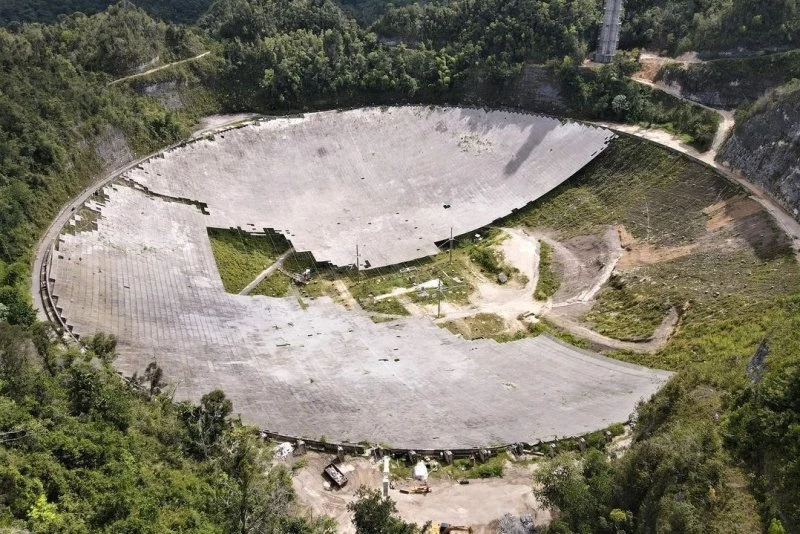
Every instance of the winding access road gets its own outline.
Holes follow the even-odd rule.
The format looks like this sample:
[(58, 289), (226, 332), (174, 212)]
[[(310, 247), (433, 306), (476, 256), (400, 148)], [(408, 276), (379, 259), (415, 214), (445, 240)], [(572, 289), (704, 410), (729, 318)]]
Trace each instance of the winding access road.
[(196, 56), (180, 60), (156, 67), (150, 69), (142, 72), (116, 79), (108, 83), (109, 86), (121, 83), (125, 81), (149, 75), (159, 71), (183, 64), (198, 60), (210, 54), (210, 51), (206, 51)]

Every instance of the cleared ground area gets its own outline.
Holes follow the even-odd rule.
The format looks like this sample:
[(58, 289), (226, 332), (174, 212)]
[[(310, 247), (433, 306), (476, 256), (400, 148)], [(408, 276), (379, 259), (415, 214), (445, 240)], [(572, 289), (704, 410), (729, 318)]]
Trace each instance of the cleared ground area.
[(126, 173), (128, 179), (158, 194), (204, 202), (209, 206), (206, 226), (225, 228), (239, 226), (246, 230), (274, 229), (285, 234), (297, 251), (310, 251), (318, 261), (342, 266), (356, 263), (356, 245), (361, 268), (393, 265), (438, 252), (434, 243), (449, 238), (451, 226), (457, 236), (483, 226), (544, 195), (587, 164), (605, 148), (614, 135), (605, 129), (529, 114), (456, 108), (398, 107), (308, 114), (302, 118), (275, 119), (221, 134), (166, 153)]
[[(429, 319), (409, 318), (375, 325), (365, 313), (349, 312), (327, 298), (301, 301), (295, 298), (248, 297), (226, 293), (218, 274), (206, 227), (215, 226), (214, 201), (234, 193), (249, 201), (238, 214), (230, 203), (232, 225), (258, 221), (270, 228), (268, 202), (280, 205), (281, 189), (265, 183), (258, 196), (275, 190), (276, 199), (265, 199), (259, 211), (257, 194), (240, 191), (227, 175), (216, 176), (217, 189), (199, 197), (176, 188), (157, 192), (209, 204), (208, 216), (200, 205), (153, 194), (125, 179), (106, 187), (77, 215), (84, 220), (60, 236), (49, 274), (49, 283), (61, 314), (76, 334), (86, 336), (100, 330), (118, 335), (120, 345), (119, 369), (127, 376), (156, 360), (176, 389), (176, 398), (196, 400), (213, 388), (223, 389), (247, 422), (278, 433), (332, 441), (379, 442), (398, 448), (453, 448), (545, 440), (592, 431), (628, 418), (637, 401), (650, 396), (668, 379), (669, 373), (627, 364), (570, 347), (546, 336), (502, 344), (489, 340), (467, 341), (437, 327)], [(293, 201), (297, 224), (313, 224), (317, 209), (325, 211), (325, 191), (315, 196), (311, 190), (304, 192), (317, 203)], [(188, 175), (176, 170), (162, 182), (186, 180)], [(424, 119), (428, 110), (402, 109), (400, 117), (419, 112)], [(249, 128), (226, 133), (226, 138), (248, 132)], [(247, 209), (262, 219), (247, 220)], [(440, 160), (442, 175), (452, 171)], [(393, 257), (393, 244), (383, 257)], [(264, 125), (251, 131), (272, 131)], [(430, 168), (431, 184), (438, 170)], [(517, 143), (525, 144), (529, 136), (521, 136)], [(350, 224), (363, 220), (354, 214)], [(508, 146), (512, 155), (521, 148)], [(387, 189), (385, 205), (392, 203)]]

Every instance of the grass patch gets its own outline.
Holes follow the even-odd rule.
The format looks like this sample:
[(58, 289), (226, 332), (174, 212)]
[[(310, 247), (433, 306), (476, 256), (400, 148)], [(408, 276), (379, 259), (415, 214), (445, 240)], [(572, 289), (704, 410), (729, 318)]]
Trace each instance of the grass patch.
[(598, 294), (596, 303), (585, 318), (591, 323), (594, 330), (601, 334), (617, 339), (629, 341), (641, 341), (649, 339), (660, 324), (672, 306), (671, 300), (667, 297), (654, 292), (649, 294), (639, 293), (634, 290), (612, 286), (605, 288)]
[(454, 479), (469, 479), (492, 478), (498, 478), (503, 476), (505, 462), (508, 458), (507, 453), (503, 452), (490, 458), (484, 463), (476, 462), (475, 466), (471, 466), (471, 460), (467, 459), (455, 459), (452, 465), (442, 465), (438, 473), (442, 475), (447, 475)]
[(605, 151), (572, 178), (545, 196), (501, 221), (501, 225), (538, 227), (557, 230), (561, 239), (603, 232), (608, 225), (619, 223), (624, 224), (634, 237), (644, 240), (653, 246), (676, 246), (691, 243), (704, 232), (707, 217), (701, 210), (712, 204), (745, 193), (739, 186), (726, 180), (712, 170), (657, 145), (632, 138), (622, 137), (613, 141)]
[(283, 297), (289, 294), (291, 285), (290, 278), (279, 272), (275, 272), (263, 280), (252, 289), (249, 294), (252, 295), (262, 295), (272, 297)]
[(294, 252), (287, 256), (283, 263), (283, 267), (286, 271), (297, 274), (301, 274), (308, 269), (315, 273), (317, 265), (316, 261), (310, 252)]
[(641, 268), (616, 276), (609, 287), (603, 289), (597, 296), (597, 302), (587, 317), (597, 332), (619, 339), (644, 339), (652, 335), (654, 329), (660, 324), (668, 310), (674, 306), (687, 307), (690, 312), (683, 321), (695, 321), (697, 326), (710, 334), (719, 328), (716, 322), (738, 313), (750, 314), (739, 305), (743, 299), (753, 304), (765, 302), (800, 289), (800, 270), (790, 251), (779, 252), (771, 259), (762, 259), (754, 250), (746, 249), (700, 252), (670, 261)]
[[(721, 388), (740, 387), (745, 381), (745, 366), (763, 339), (771, 334), (784, 318), (786, 313), (797, 313), (790, 295), (800, 291), (800, 266), (789, 252), (765, 261), (746, 249), (724, 253), (700, 253), (656, 266), (639, 269), (620, 291), (648, 295), (674, 303), (687, 303), (681, 326), (664, 349), (655, 354), (614, 353), (616, 357), (644, 365), (673, 370), (688, 370), (708, 383)], [(616, 318), (621, 324), (627, 319), (621, 314)]]
[[(386, 294), (397, 288), (408, 288), (437, 278), (442, 281), (442, 301), (463, 304), (469, 302), (467, 298), (472, 289), (467, 256), (465, 250), (453, 250), (453, 261), (449, 262), (449, 254), (443, 253), (406, 264), (366, 271), (348, 276), (344, 279), (352, 295), (365, 310), (381, 313), (394, 313), (385, 311), (387, 305), (384, 301), (393, 299), (385, 299), (377, 302), (374, 297)], [(412, 301), (421, 304), (435, 304), (439, 298), (437, 288), (430, 288), (404, 294)], [(395, 309), (400, 309), (394, 304), (388, 304)]]
[(377, 324), (389, 322), (396, 320), (395, 318), (383, 316), (376, 316), (372, 315), (374, 316), (370, 316), (370, 320), (374, 323)]
[(405, 316), (410, 314), (403, 304), (394, 298), (387, 298), (378, 301), (374, 301), (371, 307), (370, 311), (392, 315), (400, 315)]
[[(250, 295), (261, 295), (273, 297), (283, 297), (288, 295), (290, 291), (292, 281), (287, 275), (279, 271), (276, 271), (268, 277), (263, 280), (251, 290)], [(317, 264), (310, 252), (293, 252), (285, 258), (283, 265), (283, 269), (289, 273), (298, 274), (302, 274), (308, 269), (315, 273)], [(327, 294), (321, 281), (314, 279), (303, 287), (303, 292), (307, 297), (319, 296), (323, 294)]]
[(553, 247), (543, 241), (540, 241), (540, 253), (538, 271), (538, 281), (534, 296), (537, 300), (546, 300), (555, 294), (561, 284), (560, 276), (553, 270)]
[(442, 326), (454, 334), (461, 335), (466, 339), (476, 339), (493, 338), (498, 335), (506, 329), (506, 324), (502, 317), (492, 313), (481, 313), (473, 316), (458, 320), (445, 322)]
[(294, 474), (308, 466), (308, 459), (305, 457), (301, 457), (294, 461), (291, 466), (291, 470), (292, 474)]
[(257, 275), (276, 260), (278, 256), (289, 248), (288, 242), (281, 236), (264, 236), (254, 235), (231, 229), (223, 229), (207, 228), (212, 250), (223, 285), (226, 291), (232, 293), (238, 293), (254, 280)]
[(409, 464), (403, 460), (397, 459), (392, 459), (390, 462), (390, 475), (393, 480), (402, 479), (411, 479), (413, 476), (413, 466)]
[(511, 339), (502, 341), (511, 341), (525, 337), (535, 337), (545, 333), (555, 338), (577, 347), (586, 349), (590, 349), (590, 343), (551, 323), (545, 317), (540, 317), (538, 321), (529, 325), (526, 332), (524, 331), (519, 332)]
[(487, 275), (491, 280), (496, 281), (496, 276), (503, 272), (510, 278), (519, 274), (519, 270), (506, 262), (502, 253), (494, 248), (507, 236), (494, 229), (486, 232), (483, 239), (476, 242), (472, 240), (462, 240), (458, 247), (467, 251), (468, 256), (472, 263), (479, 267), (481, 272)]

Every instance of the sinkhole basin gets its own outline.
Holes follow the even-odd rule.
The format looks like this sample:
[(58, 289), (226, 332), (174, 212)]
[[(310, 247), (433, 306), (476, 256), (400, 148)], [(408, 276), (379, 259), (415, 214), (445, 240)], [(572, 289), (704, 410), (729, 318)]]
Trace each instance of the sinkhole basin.
[(466, 341), (420, 317), (375, 324), (369, 316), (322, 297), (301, 303), (297, 299), (232, 295), (224, 290), (210, 246), (208, 227), (282, 233), (297, 251), (310, 251), (317, 261), (341, 267), (358, 263), (360, 269), (394, 265), (437, 253), (437, 242), (484, 226), (532, 202), (568, 179), (604, 150), (615, 134), (605, 129), (536, 115), (460, 108), (392, 107), (315, 113), (297, 117), (258, 121), (189, 142), (153, 157), (118, 176), (87, 202), (83, 213), (94, 213), (90, 227), (60, 234), (48, 271), (52, 295), (64, 321), (78, 337), (104, 330), (119, 339), (118, 369), (127, 376), (157, 361), (180, 399), (197, 400), (212, 389), (223, 389), (246, 422), (282, 435), (339, 442), (380, 442), (396, 448), (434, 449), (461, 448), (544, 440), (587, 433), (627, 419), (639, 401), (652, 395), (671, 374), (625, 363), (576, 348), (544, 335), (503, 344), (490, 340)]

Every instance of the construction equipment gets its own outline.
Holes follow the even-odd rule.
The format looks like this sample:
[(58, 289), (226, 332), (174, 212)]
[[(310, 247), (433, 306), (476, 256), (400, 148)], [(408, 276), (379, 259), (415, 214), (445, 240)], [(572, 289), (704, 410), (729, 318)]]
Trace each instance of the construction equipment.
[(432, 492), (431, 488), (426, 485), (424, 486), (418, 486), (408, 489), (401, 489), (399, 493), (410, 494), (426, 494)]
[(341, 471), (335, 463), (331, 463), (323, 469), (324, 474), (328, 476), (335, 485), (340, 488), (344, 487), (347, 484), (348, 480), (344, 473)]

